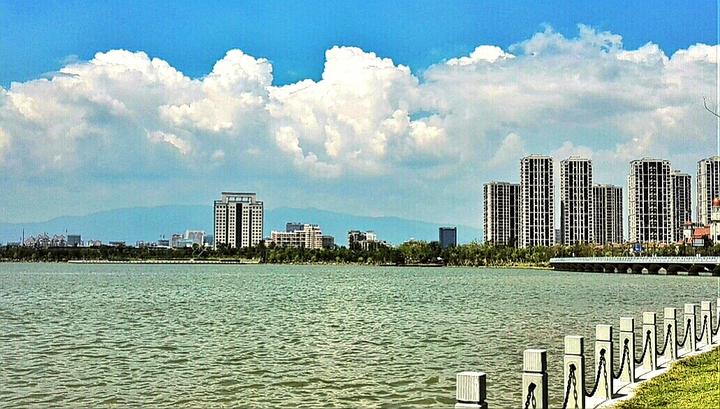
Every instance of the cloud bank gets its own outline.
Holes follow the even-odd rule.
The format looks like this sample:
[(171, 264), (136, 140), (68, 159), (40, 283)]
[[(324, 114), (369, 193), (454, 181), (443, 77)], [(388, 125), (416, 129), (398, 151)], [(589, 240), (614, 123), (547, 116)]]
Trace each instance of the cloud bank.
[[(0, 218), (33, 217), (50, 209), (41, 200), (54, 194), (78, 214), (111, 200), (127, 206), (192, 200), (194, 188), (203, 200), (214, 190), (241, 188), (265, 189), (268, 206), (347, 206), (345, 210), (395, 214), (432, 220), (479, 224), (481, 183), (493, 179), (517, 180), (519, 156), (525, 153), (554, 154), (558, 159), (577, 152), (594, 157), (597, 181), (623, 184), (629, 160), (647, 155), (672, 159), (674, 166), (693, 173), (696, 160), (714, 154), (714, 120), (702, 109), (702, 96), (714, 97), (717, 46), (696, 44), (668, 56), (655, 44), (649, 43), (635, 50), (624, 50), (621, 36), (580, 25), (577, 37), (568, 38), (548, 28), (506, 50), (492, 45), (481, 45), (468, 55), (439, 62), (420, 73), (371, 52), (352, 47), (334, 47), (326, 51), (322, 79), (273, 86), (272, 62), (231, 49), (203, 78), (189, 78), (165, 61), (140, 52), (114, 50), (98, 53), (90, 61), (71, 61), (49, 77), (0, 88), (0, 171), (3, 175)], [(37, 203), (29, 208), (17, 204), (28, 198)], [(91, 194), (96, 200), (81, 199)]]

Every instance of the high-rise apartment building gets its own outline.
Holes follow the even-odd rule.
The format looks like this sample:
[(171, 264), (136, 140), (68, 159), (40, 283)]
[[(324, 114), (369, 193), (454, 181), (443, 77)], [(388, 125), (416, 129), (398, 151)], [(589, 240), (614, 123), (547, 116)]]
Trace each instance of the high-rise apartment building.
[(699, 161), (697, 168), (697, 178), (696, 182), (697, 192), (697, 221), (703, 225), (709, 225), (711, 221), (712, 202), (714, 198), (720, 197), (720, 156), (714, 156)]
[(553, 159), (548, 156), (532, 155), (521, 159), (520, 170), (520, 220), (519, 247), (546, 246), (551, 246), (555, 244), (554, 209)]
[(692, 223), (691, 200), (691, 176), (679, 171), (671, 171), (671, 181), (673, 196), (672, 200), (673, 216), (673, 242), (683, 241), (683, 226), (687, 223)]
[(497, 245), (501, 245), (518, 246), (519, 220), (519, 209), (520, 185), (506, 182), (490, 182), (483, 185), (484, 208), (483, 215), (484, 237), (486, 242), (490, 242)]
[(571, 157), (560, 162), (560, 231), (562, 244), (571, 245), (579, 243), (591, 243), (595, 241), (594, 234), (594, 215), (592, 162), (589, 158)]
[(263, 222), (264, 214), (262, 201), (257, 201), (255, 193), (222, 192), (221, 199), (214, 202), (214, 247), (225, 246), (232, 248), (244, 248), (258, 245), (263, 239)]
[(628, 195), (629, 207), (628, 211), (629, 241), (644, 243), (650, 242), (661, 243), (672, 243), (674, 239), (674, 229), (673, 192), (671, 178), (671, 166), (668, 160), (642, 158), (644, 159), (635, 160), (630, 163), (630, 172), (628, 178)]
[(614, 185), (601, 184), (593, 186), (593, 204), (594, 218), (593, 222), (594, 242), (601, 245), (623, 242), (623, 227), (624, 223), (623, 214), (623, 201), (622, 188)]

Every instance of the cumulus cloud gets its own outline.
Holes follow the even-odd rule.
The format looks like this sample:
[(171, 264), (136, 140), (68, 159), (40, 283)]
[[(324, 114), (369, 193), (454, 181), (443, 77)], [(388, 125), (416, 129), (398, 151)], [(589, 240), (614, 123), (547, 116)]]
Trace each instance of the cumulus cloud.
[[(569, 38), (549, 28), (505, 50), (493, 45), (480, 45), (467, 55), (436, 63), (419, 75), (392, 60), (355, 47), (334, 47), (326, 51), (322, 78), (280, 86), (274, 85), (270, 61), (230, 49), (205, 77), (191, 79), (163, 60), (140, 52), (113, 50), (96, 54), (89, 62), (72, 59), (53, 76), (0, 88), (0, 170), (14, 179), (100, 173), (113, 177), (193, 177), (200, 168), (211, 177), (227, 177), (229, 169), (248, 175), (273, 175), (301, 181), (381, 181), (401, 186), (409, 180), (434, 183), (440, 179), (477, 189), (484, 179), (517, 179), (515, 168), (521, 154), (535, 152), (562, 156), (577, 153), (595, 157), (598, 174), (622, 185), (625, 161), (641, 156), (663, 156), (675, 161), (676, 166), (691, 172), (694, 160), (713, 154), (714, 121), (702, 110), (702, 95), (714, 96), (717, 46), (697, 44), (668, 55), (653, 42), (636, 49), (624, 49), (621, 36), (580, 25), (577, 37)], [(414, 187), (411, 193), (398, 188), (397, 194), (418, 198), (423, 194)], [(397, 196), (387, 201), (401, 202)]]

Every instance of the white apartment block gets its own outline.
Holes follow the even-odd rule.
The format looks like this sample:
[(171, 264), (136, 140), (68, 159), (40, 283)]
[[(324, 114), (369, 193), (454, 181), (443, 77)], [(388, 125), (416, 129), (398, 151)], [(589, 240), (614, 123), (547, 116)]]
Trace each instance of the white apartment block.
[(214, 248), (223, 245), (233, 248), (240, 248), (256, 246), (263, 240), (263, 222), (264, 214), (262, 201), (257, 201), (255, 193), (222, 192), (221, 199), (214, 202), (214, 233), (215, 237)]
[(692, 222), (691, 201), (691, 176), (679, 171), (671, 171), (671, 182), (673, 194), (673, 227), (674, 231), (673, 236), (673, 242), (683, 241), (683, 227), (685, 223)]
[(648, 243), (674, 243), (674, 225), (673, 192), (671, 178), (671, 166), (668, 160), (642, 158), (644, 159), (635, 160), (630, 163), (630, 172), (628, 176), (628, 214), (629, 240), (633, 242)]
[(522, 159), (520, 165), (520, 221), (519, 244), (521, 248), (536, 246), (551, 246), (555, 244), (554, 212), (554, 196), (553, 159), (548, 156), (531, 155)]
[(321, 230), (318, 225), (304, 224), (302, 229), (290, 229), (293, 231), (271, 231), (271, 240), (276, 246), (283, 247), (289, 247), (311, 249), (323, 249), (323, 235)]
[(490, 182), (483, 185), (484, 208), (483, 215), (484, 237), (485, 241), (498, 245), (518, 246), (519, 220), (519, 211), (520, 185), (506, 182)]
[(714, 156), (699, 161), (697, 168), (697, 178), (696, 182), (697, 192), (697, 221), (703, 225), (709, 225), (711, 221), (712, 202), (714, 198), (720, 197), (720, 156)]
[(623, 201), (622, 188), (618, 186), (602, 184), (593, 186), (594, 218), (594, 242), (603, 245), (623, 242), (623, 227), (624, 223), (623, 214)]
[(594, 231), (594, 219), (593, 180), (592, 163), (590, 159), (577, 157), (571, 157), (560, 162), (560, 224), (561, 244), (572, 245), (579, 243), (591, 243), (595, 242)]

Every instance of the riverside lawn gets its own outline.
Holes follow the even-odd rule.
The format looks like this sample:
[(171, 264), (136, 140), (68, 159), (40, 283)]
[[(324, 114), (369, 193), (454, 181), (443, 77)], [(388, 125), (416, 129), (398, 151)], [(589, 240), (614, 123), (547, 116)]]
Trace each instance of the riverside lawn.
[(658, 408), (697, 409), (720, 408), (720, 347), (716, 347), (712, 351), (676, 362), (666, 373), (644, 383), (639, 387), (635, 396), (629, 400), (618, 403), (614, 409), (635, 409)]

